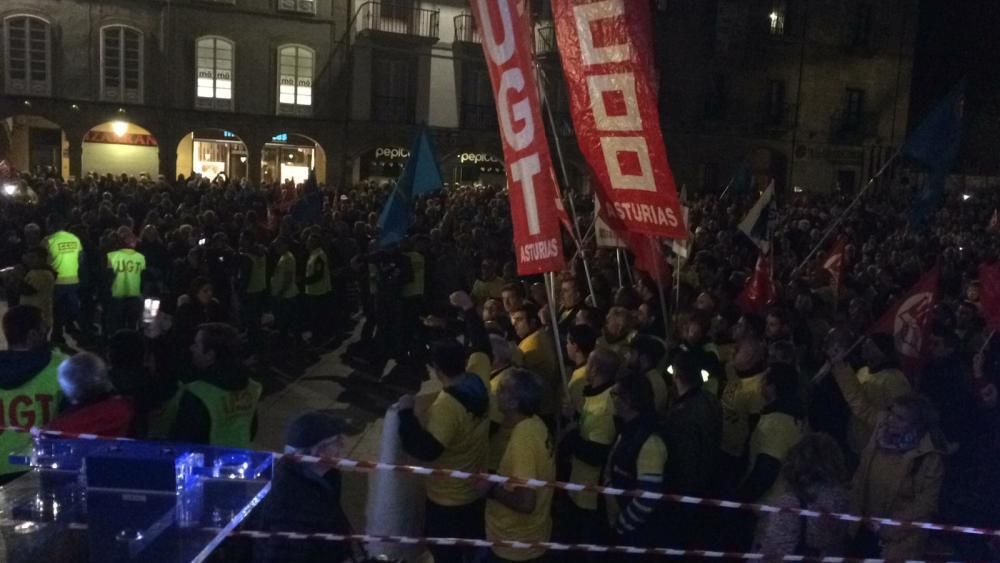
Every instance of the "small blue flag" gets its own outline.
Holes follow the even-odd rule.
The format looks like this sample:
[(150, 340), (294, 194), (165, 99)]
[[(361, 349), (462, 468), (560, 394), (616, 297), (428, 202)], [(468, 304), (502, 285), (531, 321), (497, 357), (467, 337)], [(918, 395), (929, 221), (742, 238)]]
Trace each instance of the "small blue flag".
[(923, 122), (911, 133), (901, 150), (902, 156), (922, 165), (928, 173), (928, 178), (914, 202), (911, 212), (911, 222), (915, 224), (923, 224), (938, 205), (943, 195), (945, 179), (950, 171), (958, 154), (961, 142), (963, 110), (966, 83), (963, 79), (949, 93), (925, 118)]
[(407, 163), (402, 174), (396, 183), (381, 213), (378, 224), (380, 230), (379, 243), (381, 247), (386, 247), (400, 242), (404, 239), (411, 224), (411, 214), (414, 197), (432, 193), (443, 188), (443, 180), (426, 125), (421, 125), (414, 140)]

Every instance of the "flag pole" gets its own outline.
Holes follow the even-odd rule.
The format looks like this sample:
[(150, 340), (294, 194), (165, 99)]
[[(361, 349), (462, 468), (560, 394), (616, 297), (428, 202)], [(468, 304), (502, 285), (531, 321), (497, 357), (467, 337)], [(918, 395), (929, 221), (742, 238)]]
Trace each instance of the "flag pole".
[(990, 333), (987, 337), (984, 342), (979, 349), (976, 355), (984, 353), (987, 348), (998, 330), (994, 329)]
[[(564, 185), (569, 189), (569, 179), (561, 144), (551, 108), (546, 92), (544, 75), (539, 64), (535, 61), (535, 67), (536, 79), (540, 86), (541, 100), (548, 119), (553, 141), (555, 146)], [(572, 222), (571, 237), (575, 231), (575, 237), (582, 262), (593, 307), (597, 307), (596, 295), (591, 277), (590, 270), (583, 239), (580, 232), (578, 222), (578, 216), (575, 205), (573, 194), (569, 193), (568, 198), (572, 215)]]
[(560, 377), (562, 385), (559, 400), (557, 403), (557, 411), (555, 414), (556, 432), (556, 436), (560, 436), (562, 413), (561, 415), (562, 401), (568, 391), (568, 377), (566, 371), (566, 364), (564, 359), (558, 323), (558, 312), (555, 299), (556, 295), (555, 288), (555, 274), (552, 272), (546, 272), (544, 276), (548, 294), (550, 323), (552, 330), (558, 360)]
[(790, 278), (794, 278), (808, 263), (845, 218), (849, 216), (851, 212), (867, 191), (874, 185), (876, 180), (883, 174), (901, 153), (901, 149), (897, 149), (894, 153), (869, 180), (866, 185), (828, 229), (802, 262), (791, 273)]
[(730, 189), (733, 185), (734, 184), (735, 176), (733, 176), (729, 181), (726, 186), (723, 192), (719, 197), (720, 201), (725, 198), (726, 195)]
[(680, 306), (681, 278), (681, 269), (683, 265), (684, 258), (677, 254), (677, 258), (674, 275), (675, 293), (674, 312), (676, 320)]
[(662, 265), (661, 262), (662, 250), (658, 254), (656, 251), (656, 246), (660, 242), (654, 237), (650, 235), (649, 240), (652, 253), (656, 263), (656, 283), (658, 288), (661, 313), (664, 325), (665, 339), (669, 340), (669, 330), (667, 320), (667, 306), (665, 292), (663, 285), (662, 275), (660, 270)]
[(624, 287), (624, 281), (622, 269), (622, 264), (621, 253), (622, 251), (620, 247), (616, 247), (615, 250), (616, 257), (617, 269), (619, 288)]

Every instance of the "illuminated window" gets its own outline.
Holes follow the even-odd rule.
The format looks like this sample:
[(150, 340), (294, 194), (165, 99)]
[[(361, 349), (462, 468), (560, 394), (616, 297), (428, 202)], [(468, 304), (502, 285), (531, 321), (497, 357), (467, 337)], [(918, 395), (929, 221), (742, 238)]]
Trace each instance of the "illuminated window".
[(199, 38), (196, 43), (196, 107), (207, 109), (232, 110), (233, 106), (234, 46), (233, 42), (225, 38), (211, 36)]
[(785, 36), (785, 24), (787, 9), (786, 2), (781, 0), (776, 0), (772, 5), (772, 9), (768, 16), (769, 20), (769, 32), (771, 36)]
[(47, 96), (51, 95), (51, 33), (49, 23), (40, 17), (24, 15), (13, 15), (4, 19), (5, 53), (5, 91), (9, 94), (17, 94)]
[(312, 115), (312, 85), (313, 81), (315, 56), (313, 50), (307, 47), (298, 45), (281, 46), (278, 50), (278, 106), (277, 110), (279, 114), (305, 115)]
[(142, 104), (143, 94), (143, 33), (132, 27), (121, 25), (114, 25), (101, 28), (101, 99), (109, 101), (123, 101)]

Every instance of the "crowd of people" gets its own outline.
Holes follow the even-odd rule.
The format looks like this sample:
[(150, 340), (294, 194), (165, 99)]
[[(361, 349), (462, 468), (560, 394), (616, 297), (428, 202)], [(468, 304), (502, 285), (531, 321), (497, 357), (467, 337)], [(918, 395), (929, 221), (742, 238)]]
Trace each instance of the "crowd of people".
[[(567, 234), (565, 248), (573, 260), (552, 286), (516, 274), (507, 191), (495, 186), (455, 186), (415, 201), (409, 237), (385, 249), (378, 244), (378, 218), (389, 184), (368, 181), (344, 191), (308, 184), (258, 188), (238, 181), (177, 178), (177, 182), (93, 175), (73, 182), (24, 175), (15, 196), (0, 201), (0, 276), (10, 308), (2, 323), (9, 350), (0, 352), (0, 398), (6, 403), (29, 390), (38, 398), (6, 422), (112, 435), (249, 448), (256, 428), (256, 405), (267, 383), (250, 379), (246, 364), (337, 347), (356, 318), (365, 323), (344, 358), (378, 379), (390, 358), (418, 380), (429, 372), (443, 387), (426, 407), (409, 394), (398, 399), (400, 443), (411, 458), (435, 467), (716, 498), (892, 518), (1000, 527), (996, 499), (1000, 454), (1000, 349), (982, 318), (977, 267), (997, 260), (999, 236), (988, 228), (1000, 198), (996, 192), (950, 193), (927, 225), (911, 224), (907, 215), (914, 191), (905, 181), (876, 187), (847, 215), (848, 194), (791, 194), (779, 202), (771, 236), (776, 296), (764, 311), (741, 310), (737, 298), (752, 273), (759, 249), (736, 228), (757, 194), (700, 194), (690, 200), (689, 259), (673, 262), (678, 286), (632, 267), (628, 256), (585, 239), (581, 252)], [(748, 512), (437, 477), (426, 479), (426, 536), (748, 550), (773, 555), (856, 555), (908, 559), (939, 551), (977, 560), (1000, 556), (987, 537), (934, 534), (917, 529)], [(337, 470), (281, 463), (260, 524), (270, 529), (343, 532), (349, 525), (336, 503), (340, 487)], [(937, 298), (919, 367), (904, 373), (893, 337), (869, 332), (876, 320), (932, 266), (941, 271)], [(335, 456), (348, 428), (329, 413), (312, 413), (289, 428), (288, 449)], [(842, 214), (834, 237), (846, 241), (843, 280), (833, 280), (817, 259), (805, 259)], [(330, 549), (255, 549), (253, 557), (284, 561), (327, 560)], [(493, 547), (490, 558), (514, 561), (559, 558), (546, 550)], [(476, 549), (431, 547), (435, 561), (472, 561)], [(572, 195), (581, 233), (590, 231), (593, 207), (584, 195)], [(25, 446), (24, 438), (5, 432), (0, 439), (4, 450)], [(19, 469), (0, 459), (0, 476), (9, 481)]]

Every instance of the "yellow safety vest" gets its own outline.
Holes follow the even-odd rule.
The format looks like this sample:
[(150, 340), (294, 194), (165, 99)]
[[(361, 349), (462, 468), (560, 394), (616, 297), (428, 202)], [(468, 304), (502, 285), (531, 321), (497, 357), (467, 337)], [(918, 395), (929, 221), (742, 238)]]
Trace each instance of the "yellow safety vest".
[(308, 259), (306, 269), (306, 276), (307, 278), (314, 274), (318, 262), (322, 260), (323, 266), (323, 273), (319, 280), (306, 284), (305, 289), (305, 294), (318, 296), (325, 295), (332, 290), (330, 275), (330, 264), (327, 258), (325, 251), (321, 249), (317, 249), (312, 251)]
[(243, 390), (229, 391), (204, 381), (196, 381), (187, 385), (186, 389), (201, 401), (209, 412), (211, 423), (209, 438), (209, 445), (246, 449), (251, 446), (251, 426), (256, 407), (262, 391), (262, 386), (254, 380), (250, 380)]
[(125, 248), (107, 254), (109, 264), (115, 275), (111, 288), (111, 295), (116, 298), (133, 297), (138, 297), (142, 296), (141, 287), (141, 275), (146, 266), (145, 258), (141, 253), (129, 248)]
[(247, 293), (254, 294), (260, 293), (264, 291), (266, 287), (266, 258), (263, 256), (259, 256), (249, 253), (242, 253), (246, 257), (251, 261), (251, 267), (250, 276), (246, 291)]
[[(61, 390), (58, 380), (58, 367), (66, 358), (65, 354), (52, 350), (50, 362), (39, 373), (19, 387), (0, 391), (0, 423), (6, 426), (29, 427), (45, 427), (55, 418), (61, 398)], [(0, 475), (25, 471), (27, 467), (11, 464), (8, 457), (13, 453), (27, 452), (32, 443), (32, 437), (30, 433), (9, 431), (0, 432)]]
[(46, 239), (50, 264), (56, 272), (56, 284), (60, 285), (67, 284), (79, 284), (79, 256), (82, 251), (82, 244), (76, 236), (63, 230), (54, 233)]

